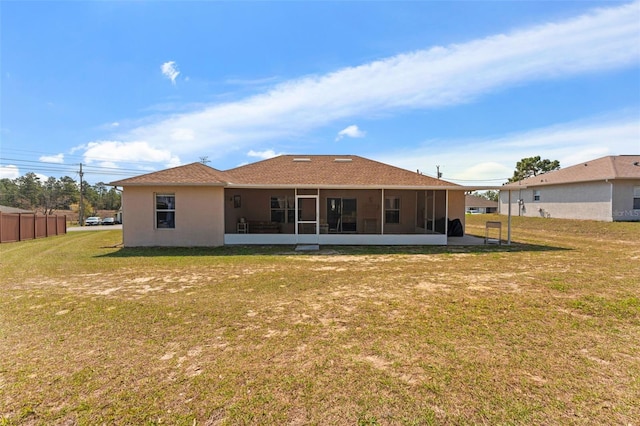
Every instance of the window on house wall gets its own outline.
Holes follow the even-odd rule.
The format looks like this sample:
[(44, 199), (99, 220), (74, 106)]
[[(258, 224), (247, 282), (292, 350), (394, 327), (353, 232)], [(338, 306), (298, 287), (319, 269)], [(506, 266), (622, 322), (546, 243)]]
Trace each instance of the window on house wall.
[(271, 221), (278, 223), (295, 223), (295, 202), (294, 197), (286, 197), (283, 196), (279, 197), (271, 197), (270, 205), (271, 211)]
[(385, 224), (400, 224), (400, 197), (390, 196), (392, 197), (385, 197)]
[(155, 214), (156, 220), (156, 229), (171, 229), (175, 228), (175, 194), (156, 194), (155, 198), (156, 200)]
[(640, 186), (635, 186), (637, 187), (634, 187), (633, 209), (636, 210), (640, 210)]
[(541, 199), (540, 190), (534, 190), (533, 193), (533, 201), (535, 202), (539, 202)]

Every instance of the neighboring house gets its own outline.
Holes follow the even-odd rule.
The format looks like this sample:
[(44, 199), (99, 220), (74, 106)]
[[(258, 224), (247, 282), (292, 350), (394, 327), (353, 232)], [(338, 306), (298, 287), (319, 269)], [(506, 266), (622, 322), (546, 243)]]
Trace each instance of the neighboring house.
[(346, 155), (284, 155), (222, 172), (200, 163), (194, 163), (110, 183), (123, 188), (123, 211), (127, 218), (123, 228), (124, 246), (215, 246), (241, 244), (299, 244), (446, 245), (450, 219), (458, 219), (464, 227), (464, 191), (469, 189), (452, 183), (357, 156)]
[(26, 210), (24, 209), (0, 205), (0, 213), (9, 214), (34, 214), (35, 212), (30, 210)]
[(569, 167), (546, 173), (503, 186), (500, 191), (500, 212), (506, 215), (509, 209), (509, 198), (511, 202), (511, 210), (514, 215), (609, 221), (640, 221), (640, 155), (621, 155), (604, 157)]
[(497, 212), (498, 208), (498, 202), (489, 200), (485, 198), (478, 196), (469, 194), (465, 196), (465, 207), (466, 213), (473, 214), (484, 214), (493, 213)]

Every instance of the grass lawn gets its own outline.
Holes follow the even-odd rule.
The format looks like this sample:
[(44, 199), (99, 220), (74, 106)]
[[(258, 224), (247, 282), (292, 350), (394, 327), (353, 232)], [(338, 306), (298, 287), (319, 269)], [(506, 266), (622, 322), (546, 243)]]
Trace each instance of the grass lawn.
[[(449, 424), (640, 425), (640, 223), (605, 223), (517, 217), (513, 219), (513, 246), (447, 247), (324, 247), (319, 253), (294, 253), (291, 247), (192, 249), (123, 249), (116, 246), (122, 239), (119, 231), (76, 232), (47, 239), (0, 245), (0, 425), (182, 424), (186, 425), (285, 424), (410, 425)], [(506, 217), (475, 215), (467, 217), (467, 233), (483, 235), (485, 220), (502, 220), (505, 233)]]

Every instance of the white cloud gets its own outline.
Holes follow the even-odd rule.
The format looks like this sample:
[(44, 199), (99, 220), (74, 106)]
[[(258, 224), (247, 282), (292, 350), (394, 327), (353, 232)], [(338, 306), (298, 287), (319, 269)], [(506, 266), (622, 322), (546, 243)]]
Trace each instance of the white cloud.
[(17, 166), (13, 165), (7, 165), (5, 166), (0, 166), (0, 178), (5, 178), (13, 180), (14, 179), (18, 178), (20, 175), (19, 169)]
[[(298, 137), (308, 131), (346, 118), (395, 113), (408, 109), (438, 108), (472, 101), (484, 94), (535, 81), (621, 68), (638, 64), (640, 59), (639, 26), (639, 3), (635, 2), (604, 9), (598, 9), (573, 19), (551, 23), (449, 46), (439, 46), (399, 55), (317, 76), (309, 76), (279, 84), (265, 93), (232, 102), (209, 105), (190, 112), (175, 114), (148, 125), (140, 126), (121, 136), (123, 140), (143, 140), (155, 147), (171, 146), (176, 153), (193, 155), (204, 150), (215, 151), (219, 157), (257, 142)], [(178, 74), (174, 61), (163, 64), (163, 73), (174, 82)], [(181, 129), (190, 129), (193, 137), (174, 145), (176, 134), (180, 134)]]
[(224, 83), (232, 85), (251, 86), (263, 85), (265, 84), (274, 83), (277, 79), (277, 77), (273, 76), (271, 77), (262, 78), (254, 79), (229, 79)]
[(281, 153), (277, 153), (273, 150), (271, 149), (267, 149), (269, 150), (262, 151), (258, 151), (250, 150), (247, 154), (247, 156), (255, 158), (263, 159), (268, 159), (273, 158), (277, 156), (282, 155)]
[[(167, 167), (173, 167), (181, 164), (179, 158), (171, 153), (169, 149), (158, 149), (151, 146), (146, 142), (142, 141), (127, 142), (117, 141), (94, 141), (80, 148), (84, 150), (83, 158), (86, 164), (91, 164), (96, 163), (101, 165), (106, 164), (110, 167), (117, 167), (118, 163), (134, 162), (138, 163), (142, 161), (156, 163), (160, 163)], [(80, 147), (76, 147), (73, 151), (77, 150)]]
[(466, 185), (500, 185), (513, 175), (516, 163), (523, 158), (539, 155), (543, 158), (560, 161), (561, 167), (566, 167), (585, 161), (609, 155), (640, 154), (640, 123), (633, 113), (628, 116), (615, 120), (608, 118), (597, 117), (587, 121), (572, 122), (554, 126), (511, 134), (504, 137), (493, 139), (486, 138), (461, 141), (449, 141), (437, 144), (427, 141), (422, 146), (410, 151), (387, 153), (381, 153), (376, 156), (378, 160), (411, 170), (419, 169), (424, 173), (435, 177), (436, 165), (440, 165), (443, 179)]
[(177, 64), (173, 61), (169, 61), (162, 64), (161, 67), (162, 74), (167, 78), (175, 85), (176, 83), (176, 79), (180, 73), (177, 68)]
[(339, 132), (335, 140), (337, 141), (341, 140), (345, 136), (353, 138), (361, 138), (365, 136), (366, 134), (367, 133), (359, 129), (357, 125), (350, 125), (344, 129)]
[(39, 161), (43, 162), (52, 163), (63, 164), (64, 162), (64, 154), (60, 153), (59, 154), (46, 156), (40, 156)]
[(189, 141), (194, 139), (195, 138), (194, 131), (190, 129), (180, 128), (178, 128), (173, 130), (171, 134), (171, 139), (175, 140), (176, 141)]
[(111, 161), (104, 161), (99, 163), (99, 167), (106, 168), (110, 168), (117, 169), (118, 167), (119, 166), (115, 163)]

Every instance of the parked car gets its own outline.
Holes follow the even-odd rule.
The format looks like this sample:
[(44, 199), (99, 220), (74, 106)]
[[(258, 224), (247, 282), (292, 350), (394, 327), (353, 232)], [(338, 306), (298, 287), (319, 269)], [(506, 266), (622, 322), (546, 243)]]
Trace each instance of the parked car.
[(85, 226), (94, 226), (101, 225), (102, 221), (100, 217), (88, 217), (85, 221)]
[(102, 225), (114, 225), (115, 223), (115, 219), (111, 217), (107, 217), (109, 218), (104, 218), (102, 221)]

